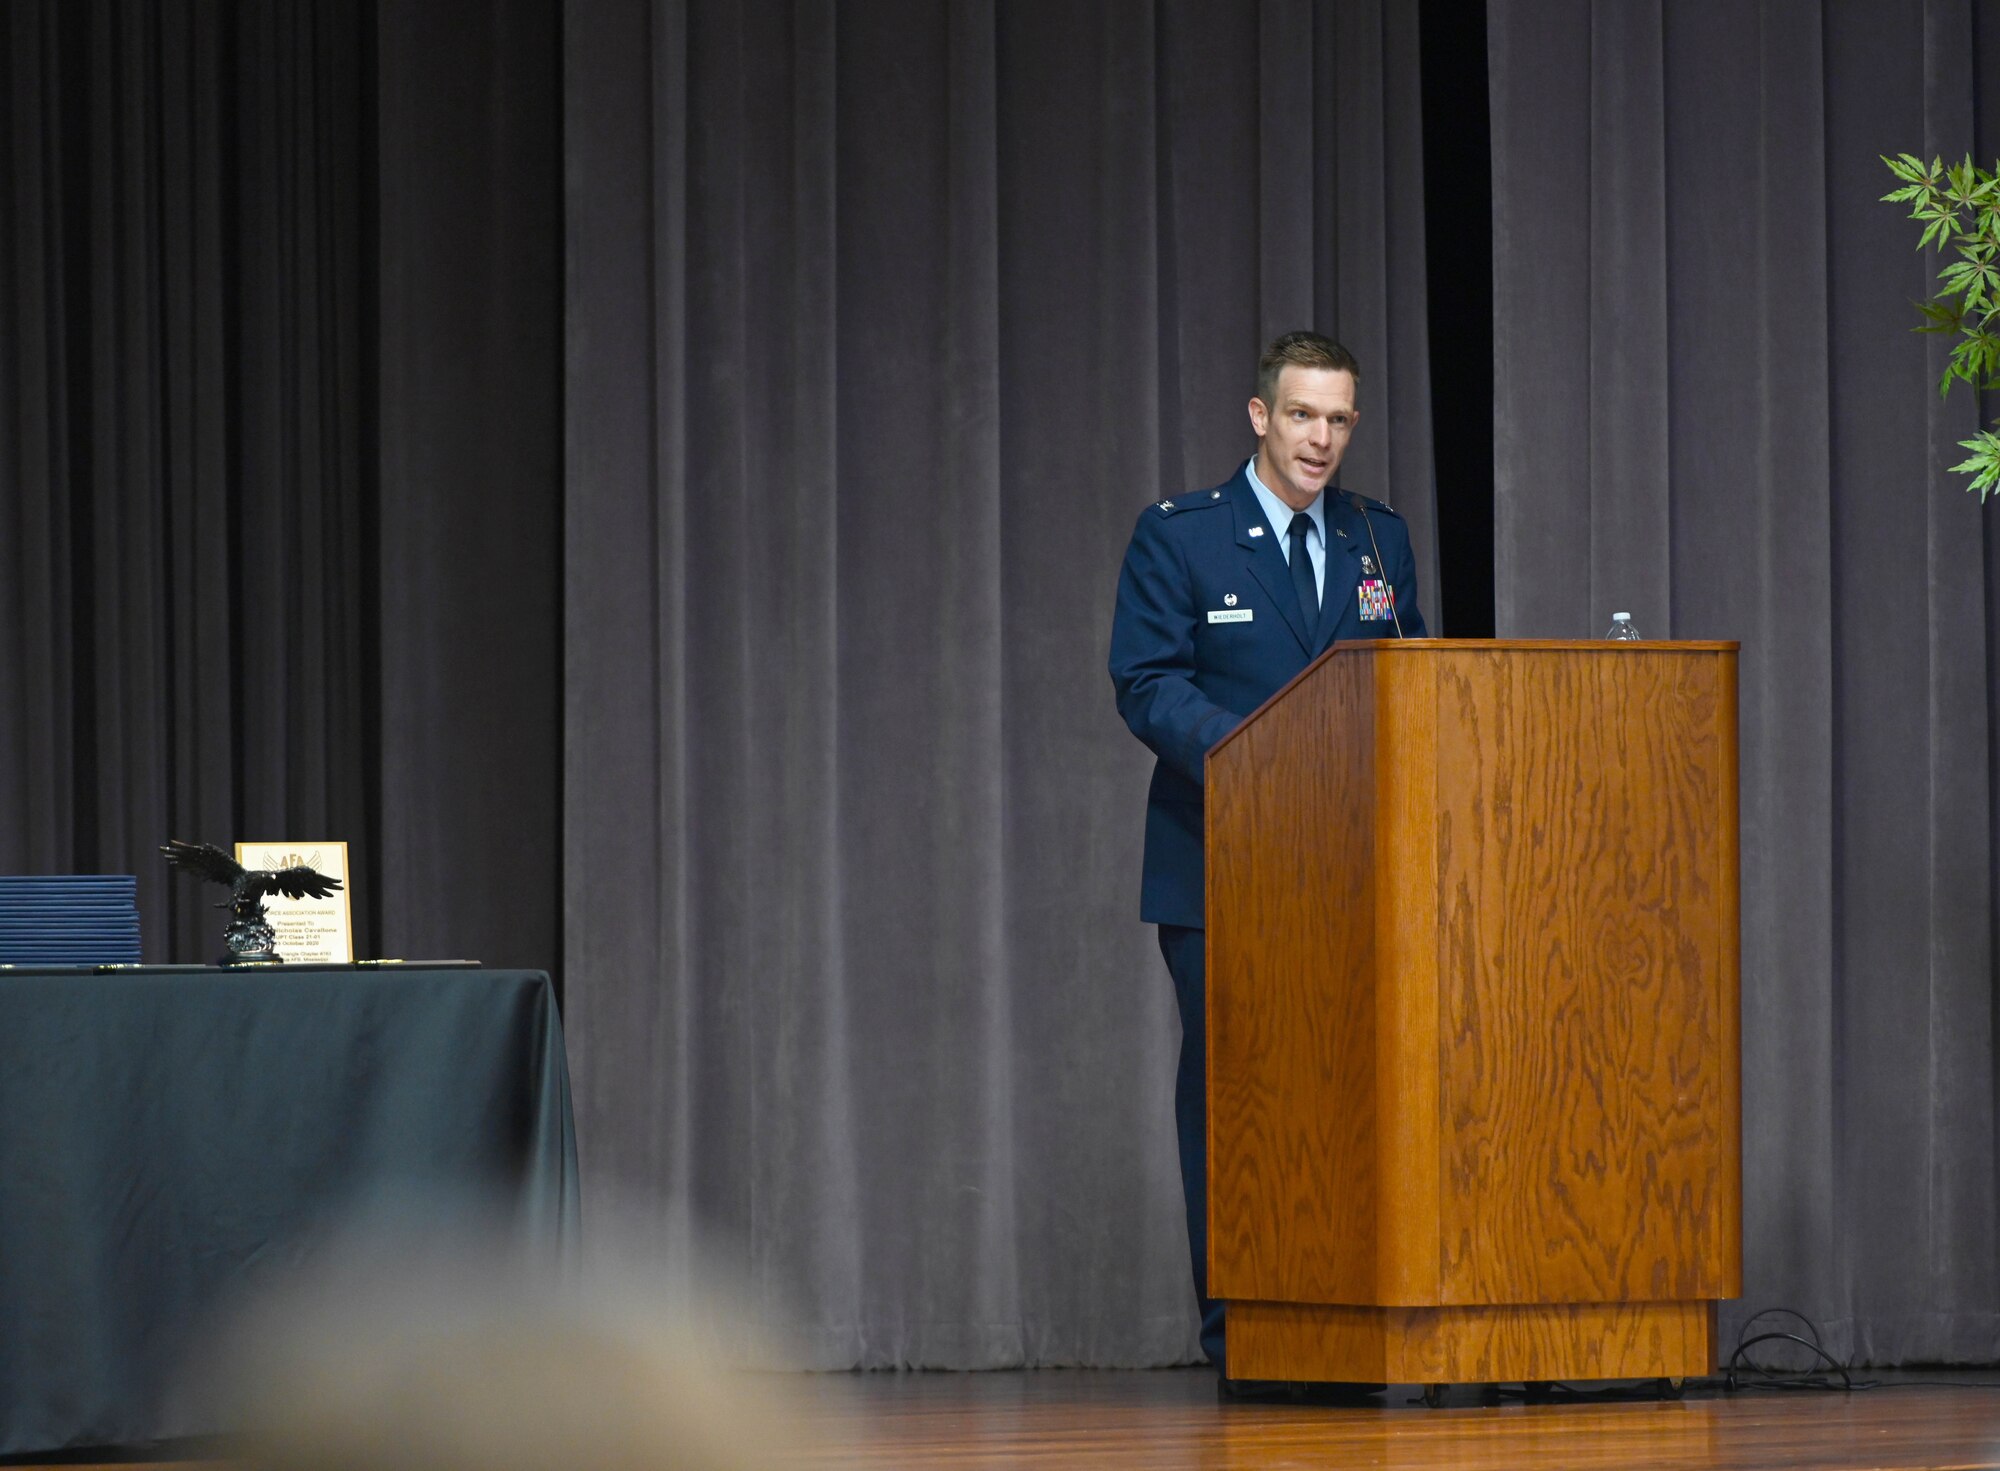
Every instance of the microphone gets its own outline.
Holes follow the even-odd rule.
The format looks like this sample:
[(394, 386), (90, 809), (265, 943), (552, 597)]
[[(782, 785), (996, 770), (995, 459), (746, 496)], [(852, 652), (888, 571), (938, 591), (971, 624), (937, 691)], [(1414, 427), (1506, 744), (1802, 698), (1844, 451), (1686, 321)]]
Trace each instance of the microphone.
[(1396, 630), (1396, 636), (1400, 639), (1405, 636), (1400, 624), (1400, 618), (1396, 606), (1395, 589), (1388, 580), (1386, 563), (1382, 557), (1365, 504), (1364, 498), (1357, 492), (1349, 490), (1347, 494), (1354, 509), (1361, 517), (1368, 530), (1377, 568), (1390, 596), (1391, 611)]

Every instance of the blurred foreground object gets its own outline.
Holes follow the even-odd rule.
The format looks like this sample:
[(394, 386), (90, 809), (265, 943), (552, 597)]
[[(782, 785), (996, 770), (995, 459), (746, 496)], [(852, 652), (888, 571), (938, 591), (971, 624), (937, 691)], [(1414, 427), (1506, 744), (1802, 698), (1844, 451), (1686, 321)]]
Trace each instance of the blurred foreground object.
[(228, 1376), (248, 1436), (247, 1462), (269, 1471), (722, 1471), (770, 1466), (794, 1443), (772, 1383), (715, 1368), (633, 1281), (621, 1292), (588, 1291), (524, 1270), (515, 1252), (471, 1250), (440, 1273), (408, 1260), (385, 1273), (378, 1262), (352, 1261), (260, 1306), (235, 1344)]

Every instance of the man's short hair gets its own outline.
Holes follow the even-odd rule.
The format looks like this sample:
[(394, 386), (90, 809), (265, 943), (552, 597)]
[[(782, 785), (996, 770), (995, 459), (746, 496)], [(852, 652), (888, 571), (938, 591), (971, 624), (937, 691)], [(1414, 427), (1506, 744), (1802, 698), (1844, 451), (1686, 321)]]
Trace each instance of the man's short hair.
[(1256, 394), (1268, 408), (1276, 409), (1275, 396), (1279, 376), (1286, 366), (1297, 366), (1314, 369), (1347, 371), (1353, 378), (1357, 389), (1361, 378), (1359, 364), (1351, 352), (1339, 343), (1323, 335), (1309, 331), (1293, 331), (1276, 338), (1266, 349), (1259, 361)]

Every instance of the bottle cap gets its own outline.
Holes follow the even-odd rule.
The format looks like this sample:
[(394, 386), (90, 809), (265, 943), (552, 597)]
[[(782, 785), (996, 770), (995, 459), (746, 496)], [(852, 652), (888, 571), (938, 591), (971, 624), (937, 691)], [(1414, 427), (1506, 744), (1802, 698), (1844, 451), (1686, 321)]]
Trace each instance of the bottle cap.
[(1613, 615), (1613, 621), (1629, 621), (1631, 617), (1630, 612), (1615, 612)]

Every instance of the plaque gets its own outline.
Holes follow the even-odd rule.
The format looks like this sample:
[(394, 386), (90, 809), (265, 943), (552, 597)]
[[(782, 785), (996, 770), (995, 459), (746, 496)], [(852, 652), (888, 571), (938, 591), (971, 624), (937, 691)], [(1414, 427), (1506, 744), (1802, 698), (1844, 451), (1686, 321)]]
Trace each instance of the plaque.
[(238, 842), (235, 847), (236, 860), (247, 869), (281, 871), (307, 867), (340, 882), (341, 888), (322, 897), (304, 896), (293, 898), (275, 892), (265, 898), (267, 921), (275, 931), (275, 945), (287, 963), (352, 963), (354, 959), (350, 902), (347, 887), (347, 844), (343, 841)]

